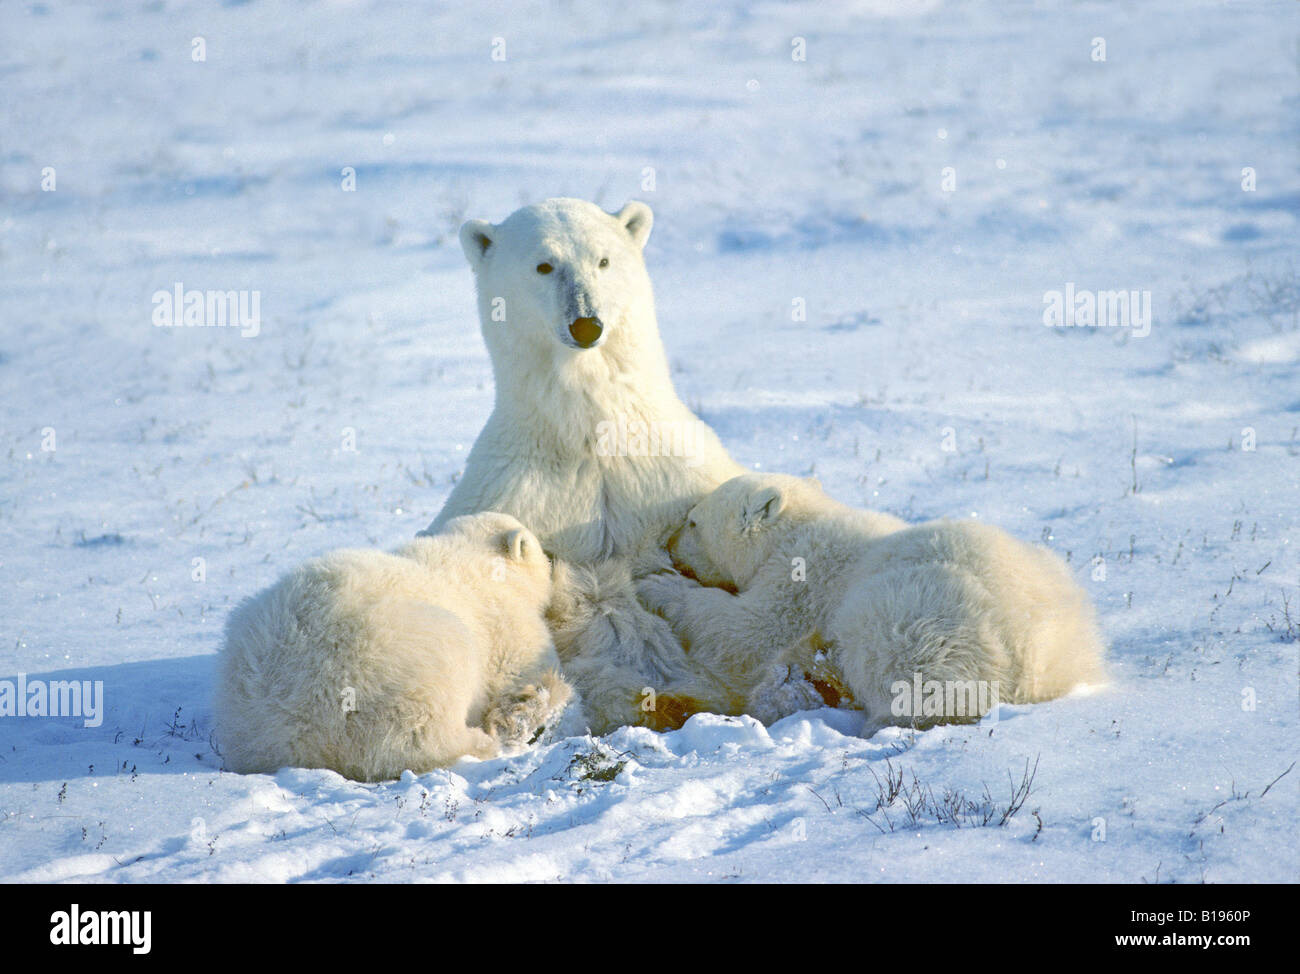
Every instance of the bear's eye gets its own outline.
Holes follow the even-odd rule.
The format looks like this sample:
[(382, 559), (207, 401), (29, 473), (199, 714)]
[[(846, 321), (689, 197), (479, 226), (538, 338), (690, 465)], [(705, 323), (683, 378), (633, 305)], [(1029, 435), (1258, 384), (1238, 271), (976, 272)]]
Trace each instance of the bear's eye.
[(601, 258), (598, 266), (603, 269), (608, 267), (609, 263), (608, 258)]
[(537, 265), (536, 269), (539, 274), (546, 275), (551, 273), (554, 269), (551, 264), (544, 262)]
[(695, 520), (688, 520), (688, 528), (694, 529), (698, 526)]

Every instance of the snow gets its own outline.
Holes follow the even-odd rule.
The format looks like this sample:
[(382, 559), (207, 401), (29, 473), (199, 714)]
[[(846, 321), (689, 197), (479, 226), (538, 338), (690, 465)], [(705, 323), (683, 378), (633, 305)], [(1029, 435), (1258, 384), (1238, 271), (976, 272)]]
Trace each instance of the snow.
[[(5, 82), (0, 213), (0, 679), (103, 681), (103, 724), (72, 718), (0, 717), (0, 879), (8, 881), (1295, 881), (1299, 770), (1278, 778), (1297, 760), (1300, 628), (1300, 283), (1296, 271), (1300, 187), (1294, 3), (863, 3), (599, 4), (590, 2), (407, 6), (365, 0), (296, 6), (196, 3), (29, 4), (7, 11), (0, 57)], [(1112, 684), (1044, 705), (1000, 709), (982, 724), (861, 736), (857, 714), (822, 709), (776, 724), (701, 714), (673, 734), (631, 728), (374, 786), (300, 768), (247, 777), (221, 772), (208, 701), (221, 626), (228, 609), (299, 561), (339, 546), (395, 547), (433, 519), (491, 406), (491, 377), (456, 227), (550, 195), (582, 195), (612, 209), (640, 197), (657, 213), (648, 257), (677, 388), (745, 464), (817, 476), (836, 497), (908, 517), (975, 516), (1060, 551), (1095, 598), (1111, 648)], [(184, 288), (260, 291), (261, 331), (153, 326), (151, 294)], [(1152, 330), (1044, 327), (1044, 294), (1074, 287), (1152, 292)], [(1031, 772), (1030, 794), (1003, 826), (996, 821)], [(790, 59), (794, 37), (806, 39), (807, 62)]]

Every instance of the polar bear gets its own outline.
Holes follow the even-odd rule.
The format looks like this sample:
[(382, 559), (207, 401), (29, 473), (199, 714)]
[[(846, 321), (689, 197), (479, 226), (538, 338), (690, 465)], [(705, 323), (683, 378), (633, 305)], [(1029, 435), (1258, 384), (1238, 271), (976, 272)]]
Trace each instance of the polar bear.
[(731, 710), (737, 697), (687, 658), (668, 626), (637, 603), (633, 578), (670, 565), (661, 545), (692, 505), (720, 483), (742, 472), (716, 436), (677, 398), (658, 331), (652, 289), (642, 254), (654, 220), (649, 206), (634, 200), (612, 215), (591, 203), (573, 199), (553, 199), (518, 210), (498, 225), (471, 219), (460, 230), (460, 240), (476, 279), (481, 326), (495, 376), (495, 407), (468, 456), (465, 470), (429, 531), (436, 532), (452, 518), (483, 510), (508, 511), (536, 531), (547, 551), (570, 564), (574, 593), (551, 616), (566, 674), (575, 680), (597, 734), (626, 723), (674, 724), (674, 713), (647, 713), (642, 690), (651, 688), (681, 716), (695, 709)]
[(1078, 684), (1103, 680), (1103, 647), (1090, 602), (1057, 555), (975, 521), (937, 521), (909, 527), (890, 515), (855, 510), (830, 499), (814, 481), (779, 475), (743, 475), (725, 483), (696, 506), (668, 545), (675, 562), (694, 576), (651, 574), (638, 582), (640, 596), (669, 620), (696, 660), (723, 673), (749, 694), (749, 712), (765, 721), (784, 716), (771, 688), (783, 684), (789, 665), (815, 675), (820, 668), (833, 689), (849, 696), (875, 726), (900, 723), (920, 726), (978, 717), (996, 702), (1024, 703), (1053, 699)]
[(490, 512), (449, 520), (438, 535), (418, 539), (393, 554), (369, 550), (340, 550), (302, 565), (268, 589), (238, 606), (228, 621), (216, 697), (218, 736), (226, 769), (242, 773), (269, 772), (284, 766), (328, 768), (355, 780), (382, 780), (451, 764), (463, 756), (493, 757), (503, 748), (527, 744), (558, 722), (571, 697), (543, 615), (552, 594), (551, 566), (536, 537), (511, 516)]

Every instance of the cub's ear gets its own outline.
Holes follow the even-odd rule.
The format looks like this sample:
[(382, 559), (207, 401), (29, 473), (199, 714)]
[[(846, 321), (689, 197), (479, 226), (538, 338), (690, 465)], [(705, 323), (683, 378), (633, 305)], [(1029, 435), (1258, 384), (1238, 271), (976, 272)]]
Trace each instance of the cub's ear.
[(530, 555), (532, 542), (528, 532), (522, 529), (514, 529), (507, 534), (505, 540), (505, 548), (508, 555), (512, 560), (519, 561), (526, 559)]
[(811, 476), (804, 478), (805, 482), (820, 492), (824, 492), (824, 488), (820, 480), (814, 476)]
[(460, 229), (459, 234), (461, 245), (471, 266), (477, 271), (492, 245), (495, 229), (489, 222), (478, 219), (473, 219), (465, 222)]
[(743, 531), (753, 531), (770, 525), (785, 507), (786, 499), (784, 492), (777, 486), (765, 486), (755, 489), (746, 500), (741, 519)]
[(653, 223), (653, 215), (649, 206), (639, 201), (630, 201), (614, 216), (630, 235), (638, 248), (644, 248), (650, 234)]

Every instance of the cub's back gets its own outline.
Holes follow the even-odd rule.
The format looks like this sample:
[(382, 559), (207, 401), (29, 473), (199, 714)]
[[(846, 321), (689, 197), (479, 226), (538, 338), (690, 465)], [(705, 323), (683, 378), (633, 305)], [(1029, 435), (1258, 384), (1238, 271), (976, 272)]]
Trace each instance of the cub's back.
[(1006, 662), (1025, 701), (1054, 698), (1077, 684), (1104, 681), (1104, 647), (1090, 599), (1057, 555), (1042, 547), (1025, 543), (1004, 531), (981, 522), (943, 520), (912, 526), (873, 543), (856, 569), (860, 585), (880, 588), (872, 579), (906, 576), (928, 579), (935, 591), (946, 592), (950, 611), (959, 610), (969, 618), (987, 620), (1009, 654)]

